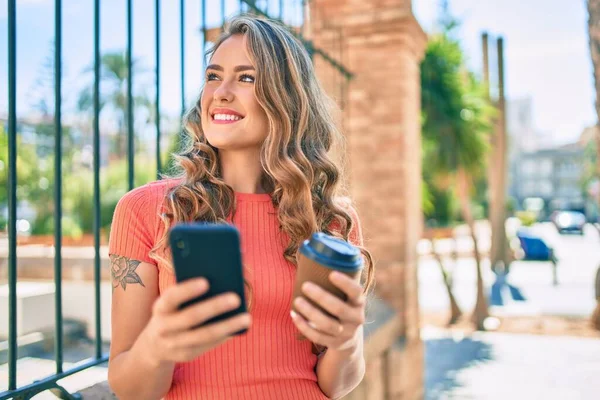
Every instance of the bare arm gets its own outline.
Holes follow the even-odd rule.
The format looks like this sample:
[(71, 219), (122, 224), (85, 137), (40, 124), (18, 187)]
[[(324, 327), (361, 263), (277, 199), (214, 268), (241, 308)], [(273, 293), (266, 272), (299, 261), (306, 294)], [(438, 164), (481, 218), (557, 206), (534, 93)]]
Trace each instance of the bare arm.
[(158, 297), (158, 272), (156, 266), (123, 257), (111, 255), (111, 269), (113, 292), (111, 321), (112, 331), (108, 377), (110, 386), (119, 399), (159, 399), (165, 395), (170, 387), (175, 363), (169, 362), (157, 363), (147, 354), (151, 348), (146, 335), (142, 334), (151, 317), (153, 304)]
[(317, 285), (309, 282), (304, 283), (302, 289), (304, 295), (320, 306), (338, 319), (332, 318), (321, 311), (300, 296), (294, 300), (298, 313), (292, 312), (292, 319), (301, 333), (315, 344), (327, 347), (326, 352), (319, 359), (316, 366), (317, 380), (320, 388), (328, 397), (336, 399), (344, 396), (352, 391), (362, 381), (365, 371), (365, 363), (363, 354), (364, 338), (363, 327), (364, 321), (365, 297), (360, 283), (342, 274), (335, 272), (329, 275), (330, 280), (348, 295), (348, 301), (344, 302)]
[(365, 371), (365, 361), (363, 355), (363, 332), (361, 328), (357, 333), (360, 337), (357, 341), (357, 347), (350, 349), (340, 351), (331, 349), (326, 351), (318, 360), (316, 371), (318, 383), (323, 393), (333, 399), (341, 398), (351, 392), (362, 381)]
[(236, 293), (227, 293), (218, 295), (181, 309), (181, 305), (207, 292), (210, 284), (203, 278), (191, 279), (168, 288), (158, 297), (157, 270), (154, 266), (114, 255), (111, 259), (113, 275), (113, 334), (109, 367), (109, 384), (119, 399), (158, 399), (163, 397), (171, 387), (175, 363), (190, 361), (230, 339), (234, 333), (249, 327), (251, 320), (249, 313), (243, 313), (219, 322), (205, 324), (209, 319), (237, 308), (241, 300)]

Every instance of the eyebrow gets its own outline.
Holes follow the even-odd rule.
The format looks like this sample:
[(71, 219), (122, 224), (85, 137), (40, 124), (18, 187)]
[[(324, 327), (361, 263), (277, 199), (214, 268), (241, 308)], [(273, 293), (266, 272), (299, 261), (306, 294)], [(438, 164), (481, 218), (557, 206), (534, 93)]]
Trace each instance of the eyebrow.
[[(254, 66), (248, 65), (240, 65), (235, 67), (234, 67), (233, 71), (237, 73), (238, 72), (250, 70), (255, 70)], [(223, 67), (217, 64), (211, 64), (207, 66), (207, 70), (211, 69), (219, 71), (224, 71)]]

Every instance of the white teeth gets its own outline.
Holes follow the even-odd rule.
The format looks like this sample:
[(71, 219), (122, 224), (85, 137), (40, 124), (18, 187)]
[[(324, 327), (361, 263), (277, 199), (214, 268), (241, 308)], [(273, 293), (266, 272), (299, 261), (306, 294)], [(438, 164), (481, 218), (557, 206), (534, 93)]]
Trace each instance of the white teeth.
[(216, 120), (227, 120), (236, 121), (242, 119), (241, 117), (235, 115), (225, 114), (216, 114), (212, 117)]

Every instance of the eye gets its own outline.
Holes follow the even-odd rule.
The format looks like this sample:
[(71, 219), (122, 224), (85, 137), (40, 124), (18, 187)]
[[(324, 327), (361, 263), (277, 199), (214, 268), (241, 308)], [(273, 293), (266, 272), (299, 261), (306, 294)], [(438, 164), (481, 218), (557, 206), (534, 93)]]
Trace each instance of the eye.
[(207, 81), (210, 81), (219, 79), (219, 77), (216, 73), (210, 72), (211, 73), (207, 73), (206, 78)]
[(240, 75), (240, 81), (244, 82), (251, 83), (255, 82), (255, 77), (249, 74), (244, 74)]

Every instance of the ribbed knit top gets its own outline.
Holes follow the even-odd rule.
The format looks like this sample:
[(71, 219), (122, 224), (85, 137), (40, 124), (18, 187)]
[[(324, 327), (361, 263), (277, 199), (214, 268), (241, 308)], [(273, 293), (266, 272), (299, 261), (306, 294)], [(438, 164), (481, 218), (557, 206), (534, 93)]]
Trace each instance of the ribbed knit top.
[[(247, 333), (236, 337), (190, 362), (178, 363), (175, 368), (172, 386), (165, 399), (258, 399), (262, 400), (301, 399), (327, 399), (318, 386), (316, 372), (317, 356), (313, 354), (311, 342), (296, 340), (296, 329), (289, 314), (295, 276), (296, 267), (285, 259), (283, 253), (289, 238), (280, 230), (276, 211), (269, 194), (250, 194), (236, 193), (236, 211), (232, 222), (239, 229), (245, 278), (252, 288), (250, 312), (252, 316), (252, 324)], [(165, 232), (159, 216), (166, 191), (176, 183), (171, 179), (151, 183), (131, 191), (120, 200), (114, 214), (109, 245), (109, 253), (127, 257), (156, 265), (158, 270), (160, 293), (177, 282), (173, 273), (168, 267), (148, 256), (149, 251)], [(359, 223), (354, 208), (348, 207), (355, 224), (350, 240), (360, 245), (362, 241)]]

